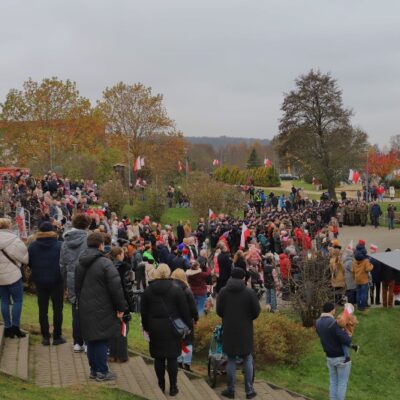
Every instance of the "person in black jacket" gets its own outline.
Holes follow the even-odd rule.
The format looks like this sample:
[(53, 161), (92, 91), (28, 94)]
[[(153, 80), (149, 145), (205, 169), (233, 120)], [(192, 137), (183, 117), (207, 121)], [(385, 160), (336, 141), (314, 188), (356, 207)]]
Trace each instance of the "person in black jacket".
[(182, 221), (179, 221), (179, 222), (176, 229), (177, 229), (177, 234), (178, 244), (182, 243), (184, 238), (185, 238), (185, 233)]
[(250, 399), (256, 396), (252, 383), (253, 373), (253, 322), (260, 314), (260, 305), (256, 293), (251, 289), (246, 287), (244, 280), (245, 274), (242, 268), (234, 268), (232, 271), (232, 276), (228, 281), (225, 287), (221, 289), (218, 295), (216, 309), (217, 313), (222, 319), (222, 346), (223, 352), (227, 354), (228, 358), (227, 368), (228, 388), (222, 392), (223, 397), (234, 398), (235, 394), (236, 360), (238, 356), (242, 358), (245, 372), (245, 384), (246, 398)]
[(107, 353), (109, 340), (121, 334), (121, 320), (127, 307), (119, 273), (110, 260), (104, 256), (104, 234), (97, 232), (89, 235), (87, 239), (87, 249), (83, 251), (79, 258), (79, 263), (76, 273), (76, 285), (77, 305), (83, 338), (87, 344), (87, 352), (90, 368), (90, 378), (98, 381), (113, 380), (117, 377), (109, 369), (107, 363)]
[[(172, 278), (177, 286), (178, 286), (184, 291), (187, 303), (188, 303), (190, 313), (192, 320), (195, 323), (199, 320), (199, 315), (194, 297), (192, 292), (189, 286), (187, 277), (185, 271), (182, 269), (176, 269), (171, 275)], [(184, 346), (182, 346), (182, 354), (178, 358), (179, 367), (188, 371), (192, 372), (191, 368), (191, 363), (193, 351), (194, 329), (192, 329), (190, 334), (184, 338), (183, 342)]]
[(335, 399), (344, 400), (346, 396), (347, 385), (350, 374), (351, 366), (351, 361), (346, 362), (345, 353), (343, 349), (344, 346), (351, 347), (351, 338), (346, 332), (346, 331), (340, 328), (334, 316), (336, 311), (333, 303), (326, 303), (323, 307), (323, 312), (316, 323), (316, 330), (321, 342), (323, 349), (326, 354), (330, 378), (330, 399)]
[(117, 337), (110, 339), (109, 346), (109, 355), (110, 361), (121, 362), (125, 362), (129, 360), (128, 349), (128, 344), (127, 337), (129, 329), (129, 322), (131, 319), (130, 313), (135, 310), (135, 303), (133, 289), (133, 283), (131, 279), (131, 270), (129, 264), (123, 261), (124, 259), (124, 250), (120, 247), (113, 247), (108, 255), (117, 269), (120, 277), (125, 299), (127, 303), (128, 307), (124, 310), (124, 314), (122, 320), (124, 322), (126, 329), (125, 335), (121, 334)]
[(154, 367), (157, 375), (159, 388), (163, 391), (165, 390), (165, 366), (166, 360), (170, 384), (169, 396), (174, 396), (179, 392), (177, 386), (177, 379), (178, 367), (177, 358), (181, 353), (181, 339), (177, 334), (172, 324), (171, 319), (181, 318), (188, 327), (192, 330), (192, 323), (188, 305), (186, 299), (185, 294), (181, 288), (176, 285), (170, 277), (170, 268), (165, 264), (160, 264), (154, 272), (154, 279), (144, 292), (141, 305), (141, 315), (143, 330), (148, 333), (150, 340), (149, 346), (150, 354), (154, 359)]
[(221, 249), (221, 253), (218, 255), (219, 275), (216, 286), (216, 292), (218, 293), (226, 284), (231, 275), (232, 267), (232, 263), (229, 252), (228, 252), (226, 247), (223, 245)]
[(37, 295), (39, 310), (39, 321), (41, 329), (42, 340), (42, 344), (46, 346), (50, 345), (50, 336), (48, 314), (49, 300), (51, 299), (53, 311), (53, 345), (59, 345), (67, 342), (62, 336), (63, 308), (64, 292), (64, 284), (60, 268), (60, 255), (62, 243), (57, 240), (57, 233), (54, 231), (53, 226), (50, 222), (45, 222), (40, 225), (39, 231), (36, 236), (36, 240), (32, 242), (28, 249), (29, 257), (29, 265), (32, 271), (32, 280), (35, 284), (37, 291)]

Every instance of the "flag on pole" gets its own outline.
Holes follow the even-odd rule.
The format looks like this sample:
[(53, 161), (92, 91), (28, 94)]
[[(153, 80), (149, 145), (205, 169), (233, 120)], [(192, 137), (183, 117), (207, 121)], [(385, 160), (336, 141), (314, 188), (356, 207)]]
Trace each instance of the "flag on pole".
[(220, 162), (218, 159), (214, 159), (213, 162), (213, 166), (219, 166)]
[(209, 220), (213, 220), (216, 219), (216, 215), (210, 208), (209, 210)]
[(349, 173), (348, 181), (351, 182), (353, 181), (354, 173), (355, 172), (351, 169), (350, 168)]
[(16, 221), (17, 223), (20, 236), (23, 239), (27, 239), (27, 234), (25, 220), (25, 214), (24, 207), (21, 207), (19, 212), (17, 216), (16, 217)]
[(242, 225), (242, 229), (240, 243), (240, 249), (244, 249), (246, 244), (247, 239), (250, 235), (250, 232), (248, 228), (244, 222)]
[(183, 169), (183, 167), (181, 161), (178, 161), (178, 172), (181, 173)]
[(140, 158), (140, 166), (143, 167), (145, 166), (144, 157)]
[(360, 177), (360, 173), (358, 171), (354, 171), (353, 174), (353, 180), (352, 180), (354, 184), (357, 184), (359, 181)]
[(134, 167), (134, 171), (136, 172), (140, 170), (141, 170), (142, 165), (141, 164), (141, 158), (142, 157), (138, 156), (135, 162)]
[(271, 167), (271, 161), (267, 158), (265, 158), (264, 161), (264, 166), (267, 168)]

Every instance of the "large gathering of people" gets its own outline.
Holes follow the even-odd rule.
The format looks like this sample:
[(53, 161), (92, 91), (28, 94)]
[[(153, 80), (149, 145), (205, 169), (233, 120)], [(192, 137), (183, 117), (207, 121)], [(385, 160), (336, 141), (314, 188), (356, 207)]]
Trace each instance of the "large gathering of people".
[[(340, 228), (345, 224), (366, 224), (368, 209), (366, 202), (343, 199), (341, 203), (325, 198), (319, 201), (310, 200), (294, 187), (288, 196), (271, 194), (267, 196), (261, 190), (249, 192), (242, 219), (222, 214), (205, 219), (200, 218), (194, 227), (190, 221), (164, 225), (145, 216), (131, 220), (128, 216), (118, 216), (105, 204), (97, 205), (98, 190), (93, 182), (70, 182), (51, 173), (38, 183), (26, 172), (2, 180), (2, 188), (23, 205), (38, 204), (37, 229), (23, 242), (11, 229), (11, 219), (0, 217), (0, 285), (1, 307), (6, 337), (24, 337), (20, 322), (23, 298), (23, 269), (28, 265), (36, 288), (43, 346), (65, 344), (66, 340), (62, 333), (64, 297), (72, 304), (73, 352), (87, 352), (91, 379), (98, 381), (114, 380), (116, 375), (109, 370), (109, 362), (124, 362), (128, 360), (128, 331), (132, 312), (140, 312), (143, 331), (148, 341), (160, 390), (166, 391), (165, 369), (169, 377), (169, 393), (172, 397), (178, 393), (177, 378), (178, 369), (191, 370), (196, 322), (213, 307), (222, 319), (224, 331), (223, 345), (228, 357), (228, 386), (222, 395), (234, 398), (236, 357), (243, 356), (247, 399), (256, 396), (252, 384), (252, 322), (260, 312), (260, 299), (269, 311), (275, 314), (296, 291), (296, 282), (302, 277), (301, 260), (316, 251), (325, 256), (330, 278), (332, 304), (342, 304), (344, 299), (363, 313), (371, 303), (393, 308), (396, 296), (400, 295), (400, 277), (397, 271), (375, 260), (371, 255), (379, 249), (371, 245), (369, 255), (364, 241), (340, 246)], [(53, 332), (47, 319), (50, 299), (53, 307)], [(330, 354), (334, 358), (345, 356), (336, 348)], [(324, 319), (320, 324), (320, 332), (326, 332), (328, 325)], [(326, 305), (325, 315), (332, 313), (331, 305)], [(352, 341), (340, 333), (343, 342)]]

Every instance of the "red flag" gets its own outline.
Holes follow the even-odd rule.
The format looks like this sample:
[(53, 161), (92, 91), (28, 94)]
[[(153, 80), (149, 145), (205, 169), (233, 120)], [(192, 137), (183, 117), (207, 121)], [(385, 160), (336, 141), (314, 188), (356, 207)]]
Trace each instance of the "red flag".
[(359, 182), (360, 174), (358, 171), (354, 171), (353, 174), (353, 180), (354, 184), (357, 184)]
[(139, 169), (140, 171), (142, 166), (141, 164), (141, 160), (140, 156), (138, 156), (135, 162), (134, 166), (134, 170), (136, 173)]
[(182, 172), (183, 168), (181, 161), (178, 161), (178, 171), (179, 173)]
[(209, 210), (209, 220), (214, 220), (216, 218), (216, 214), (210, 209)]
[(214, 159), (213, 162), (213, 166), (219, 166), (220, 163), (218, 159)]
[(17, 223), (20, 236), (23, 239), (27, 239), (27, 234), (25, 222), (25, 214), (24, 209), (25, 208), (21, 207), (19, 212), (17, 216), (16, 217), (16, 221)]
[(267, 169), (268, 168), (271, 166), (271, 161), (269, 159), (265, 158), (264, 161), (264, 165)]
[(240, 249), (244, 249), (246, 244), (247, 239), (250, 235), (250, 232), (247, 226), (246, 226), (244, 222), (242, 225), (241, 239), (240, 242)]

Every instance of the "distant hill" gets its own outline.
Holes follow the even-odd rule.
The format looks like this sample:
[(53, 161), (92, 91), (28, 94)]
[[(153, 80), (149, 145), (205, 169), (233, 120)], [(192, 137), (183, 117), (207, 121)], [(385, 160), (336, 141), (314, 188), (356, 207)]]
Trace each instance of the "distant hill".
[(186, 140), (193, 144), (208, 144), (212, 145), (215, 150), (217, 151), (222, 147), (232, 144), (238, 144), (244, 142), (248, 145), (250, 145), (257, 141), (264, 145), (268, 145), (271, 141), (268, 139), (247, 138), (233, 137), (226, 136), (210, 137), (204, 137), (185, 136)]

